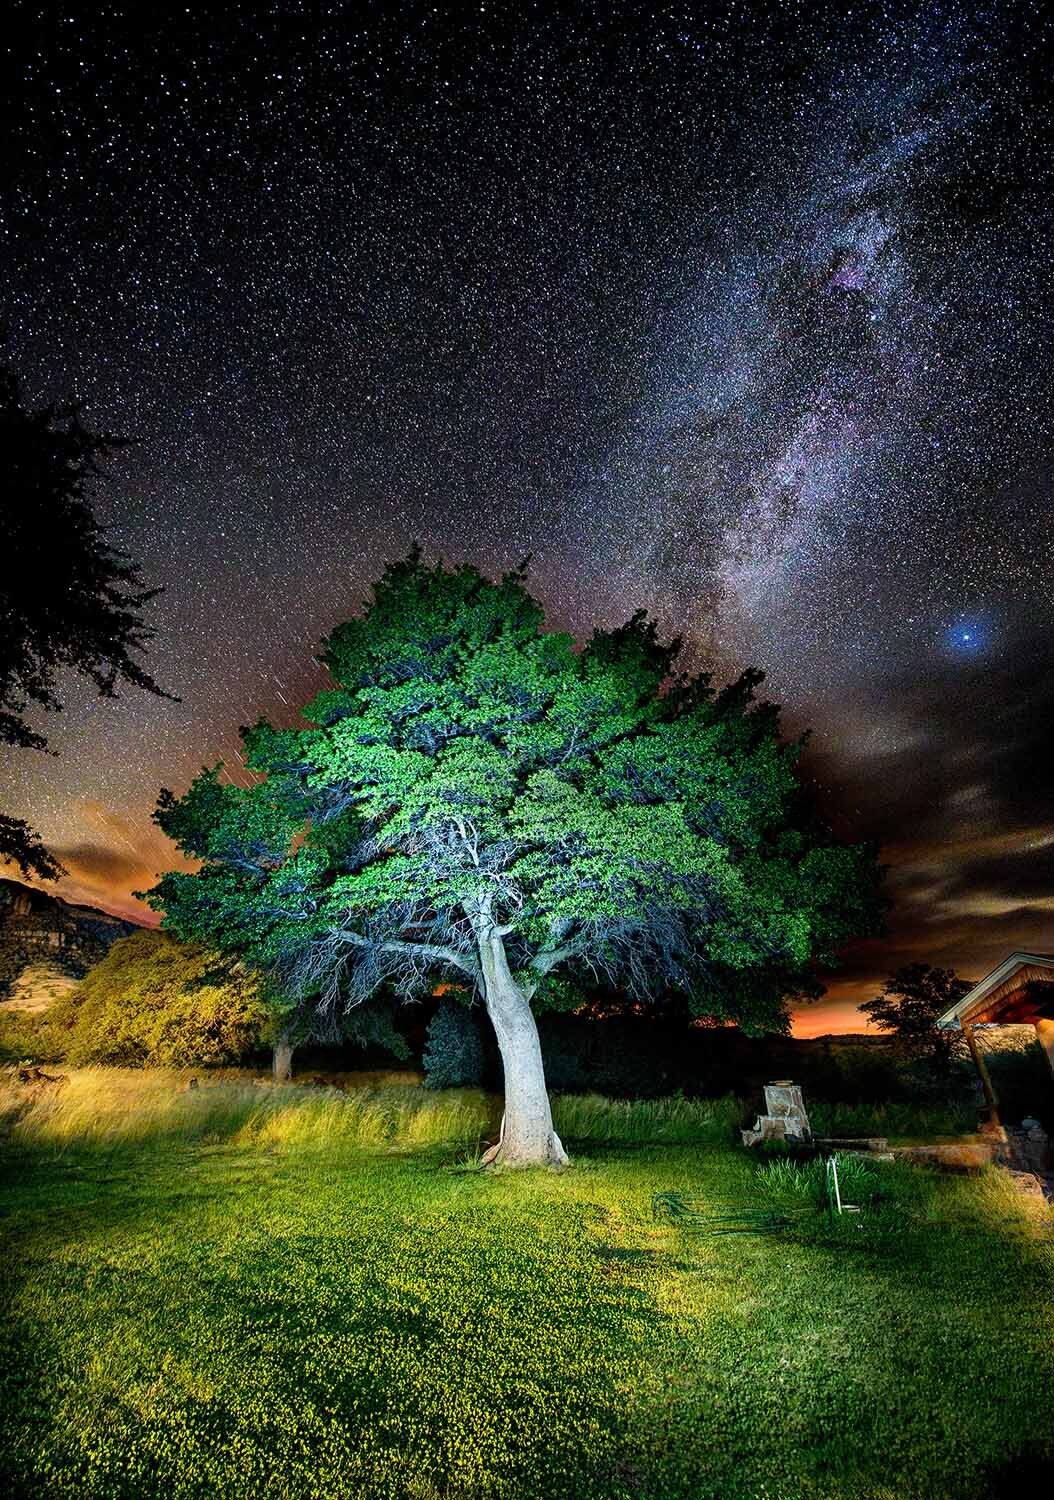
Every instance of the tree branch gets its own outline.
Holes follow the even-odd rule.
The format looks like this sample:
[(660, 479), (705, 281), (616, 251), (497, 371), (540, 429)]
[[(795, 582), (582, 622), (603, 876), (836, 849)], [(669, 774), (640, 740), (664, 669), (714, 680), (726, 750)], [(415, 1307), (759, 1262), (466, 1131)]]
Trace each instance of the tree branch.
[(475, 969), (471, 962), (453, 948), (437, 945), (410, 942), (392, 939), (372, 940), (352, 932), (341, 930), (334, 935), (353, 945), (368, 949), (378, 949), (385, 952), (404, 953), (413, 957), (428, 958), (449, 963), (471, 976), (475, 976)]
[(545, 950), (535, 955), (530, 961), (530, 966), (542, 974), (546, 974), (566, 958), (580, 955), (583, 951), (585, 945), (573, 942), (554, 949)]
[(535, 968), (540, 974), (545, 974), (566, 958), (579, 955), (587, 945), (581, 933), (574, 939), (565, 941), (575, 925), (573, 919), (561, 918), (551, 922), (549, 928), (549, 942), (555, 941), (556, 946), (541, 950), (530, 961), (529, 966)]

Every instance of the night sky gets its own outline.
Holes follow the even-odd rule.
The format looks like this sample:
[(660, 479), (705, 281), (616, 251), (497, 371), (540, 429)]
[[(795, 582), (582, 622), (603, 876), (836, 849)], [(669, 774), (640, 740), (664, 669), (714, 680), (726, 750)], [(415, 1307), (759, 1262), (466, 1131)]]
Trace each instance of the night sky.
[(99, 514), (165, 593), (151, 608), (157, 635), (147, 666), (180, 704), (129, 691), (113, 704), (72, 680), (47, 730), (58, 759), (10, 750), (0, 765), (0, 805), (34, 822), (71, 871), (62, 893), (119, 911), (175, 857), (148, 819), (161, 784), (181, 790), (199, 766), (225, 756), (238, 778), (237, 727), (263, 714), (283, 723), (325, 680), (312, 655), (328, 628), (355, 611), (382, 564), (418, 539), (429, 553), (504, 571), (528, 554), (551, 624), (582, 636), (646, 607), (720, 675), (757, 664), (793, 728), (814, 727), (806, 765), (840, 835), (881, 839), (894, 903), (887, 937), (857, 946), (799, 1030), (860, 1029), (855, 1004), (895, 965), (920, 956), (976, 977), (1016, 946), (1054, 951), (1054, 532), (1051, 497), (1052, 35), (1041, 5), (563, 7), (493, 4), (451, 7), (365, 4), (188, 7), (154, 22), (114, 6), (17, 7), (25, 32), (6, 52), (0, 299), (8, 353), (34, 402), (77, 397), (90, 424), (136, 437), (96, 496)]

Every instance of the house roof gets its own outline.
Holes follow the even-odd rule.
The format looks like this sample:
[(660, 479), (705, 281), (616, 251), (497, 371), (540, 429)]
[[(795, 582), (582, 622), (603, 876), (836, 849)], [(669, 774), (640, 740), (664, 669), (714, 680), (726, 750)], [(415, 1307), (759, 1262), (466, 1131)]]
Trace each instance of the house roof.
[[(1037, 982), (1054, 983), (1054, 955), (1015, 952), (1002, 962), (935, 1022), (939, 1029), (960, 1029), (963, 1017), (972, 1022), (997, 1021), (1002, 1008), (1008, 1008), (1012, 996), (1019, 995), (1029, 984)], [(1007, 1015), (1007, 1020), (1015, 1019)]]

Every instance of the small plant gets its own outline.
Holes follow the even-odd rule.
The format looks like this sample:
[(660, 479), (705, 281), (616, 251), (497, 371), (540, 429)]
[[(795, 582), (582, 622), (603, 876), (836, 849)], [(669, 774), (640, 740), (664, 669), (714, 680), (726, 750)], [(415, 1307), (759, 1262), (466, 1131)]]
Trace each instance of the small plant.
[[(779, 1158), (758, 1167), (755, 1174), (763, 1187), (775, 1198), (784, 1200), (795, 1199), (819, 1208), (827, 1206), (828, 1192), (825, 1160), (820, 1158), (808, 1161)], [(839, 1154), (837, 1158), (840, 1189), (843, 1200), (861, 1204), (872, 1202), (880, 1194), (881, 1182), (877, 1171), (861, 1157)]]

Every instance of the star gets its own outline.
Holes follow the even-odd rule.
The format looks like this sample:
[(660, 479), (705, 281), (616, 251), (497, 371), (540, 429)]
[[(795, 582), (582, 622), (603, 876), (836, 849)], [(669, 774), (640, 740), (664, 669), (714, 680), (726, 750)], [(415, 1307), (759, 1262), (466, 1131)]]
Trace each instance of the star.
[[(1052, 572), (1049, 263), (1051, 224), (1050, 26), (1041, 9), (1000, 1), (902, 16), (892, 7), (701, 7), (634, 13), (595, 6), (558, 21), (521, 7), (459, 9), (376, 6), (352, 27), (341, 7), (230, 7), (222, 25), (192, 9), (158, 52), (156, 36), (100, 26), (93, 6), (70, 4), (61, 29), (14, 36), (1, 224), (8, 359), (36, 402), (80, 400), (89, 424), (134, 438), (96, 489), (99, 518), (157, 586), (148, 668), (179, 705), (125, 693), (113, 703), (72, 679), (48, 735), (58, 758), (5, 757), (0, 766), (2, 808), (37, 825), (98, 901), (149, 883), (140, 872), (96, 878), (117, 845), (84, 809), (106, 807), (143, 833), (143, 861), (161, 859), (149, 819), (160, 785), (183, 789), (201, 764), (223, 759), (237, 781), (237, 727), (264, 715), (284, 725), (328, 680), (316, 657), (323, 635), (358, 609), (384, 564), (418, 540), (427, 552), (504, 573), (532, 554), (532, 582), (551, 624), (581, 639), (646, 607), (718, 681), (752, 663), (795, 730), (813, 727), (832, 817), (895, 847), (915, 807), (919, 866), (951, 836), (951, 818), (966, 760), (995, 761), (1015, 703), (1049, 668), (1044, 630)], [(992, 773), (992, 825), (1021, 822), (1020, 789)], [(910, 893), (894, 939), (944, 941)], [(984, 674), (986, 710), (968, 696)]]

